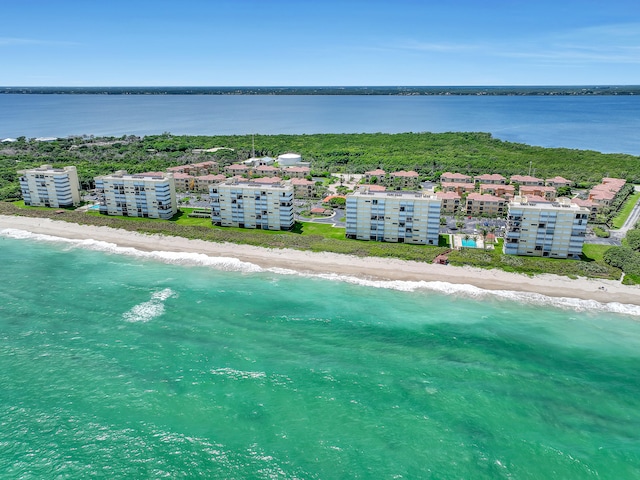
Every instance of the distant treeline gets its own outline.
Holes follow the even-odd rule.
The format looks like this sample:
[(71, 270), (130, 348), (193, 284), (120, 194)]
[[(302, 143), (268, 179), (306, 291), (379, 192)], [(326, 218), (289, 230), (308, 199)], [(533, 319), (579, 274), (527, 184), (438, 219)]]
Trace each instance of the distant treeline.
[[(321, 134), (311, 135), (254, 135), (204, 136), (178, 136), (165, 133), (160, 135), (109, 137), (73, 137), (49, 141), (21, 138), (14, 142), (0, 143), (0, 200), (20, 197), (17, 170), (47, 164), (57, 166), (76, 165), (83, 188), (92, 188), (94, 176), (125, 169), (132, 173), (163, 170), (170, 166), (212, 160), (224, 165), (248, 159), (255, 145), (255, 156), (276, 156), (289, 152), (300, 153), (305, 161), (311, 162), (312, 175), (319, 176), (337, 172), (359, 174), (378, 168), (391, 172), (402, 170), (416, 170), (423, 180), (438, 180), (442, 173), (448, 171), (474, 175), (485, 173), (498, 173), (508, 177), (515, 174), (531, 174), (544, 178), (560, 175), (585, 187), (598, 183), (604, 177), (618, 177), (640, 184), (640, 157), (623, 154), (604, 154), (593, 151), (537, 147), (495, 139), (488, 133)], [(216, 147), (226, 147), (213, 153), (202, 150)]]
[(304, 87), (164, 87), (0, 87), (0, 94), (69, 94), (134, 95), (398, 95), (402, 96), (415, 95), (508, 95), (535, 96), (558, 95), (568, 96), (573, 95), (640, 95), (640, 85), (630, 86), (608, 85), (600, 86), (586, 86), (581, 86), (390, 86), (352, 86), (348, 87), (330, 86)]

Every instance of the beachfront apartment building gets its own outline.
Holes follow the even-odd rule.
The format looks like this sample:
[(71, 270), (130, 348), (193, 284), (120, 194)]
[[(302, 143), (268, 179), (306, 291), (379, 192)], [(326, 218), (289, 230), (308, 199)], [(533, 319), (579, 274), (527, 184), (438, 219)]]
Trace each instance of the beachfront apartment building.
[(129, 174), (123, 170), (118, 170), (114, 174), (95, 177), (95, 188), (98, 195), (101, 214), (151, 218), (170, 219), (177, 213), (177, 206), (174, 177), (171, 172), (148, 172), (136, 174)]
[(361, 189), (346, 196), (346, 236), (353, 239), (431, 245), (438, 245), (441, 207), (441, 200), (434, 195), (417, 192), (375, 192), (365, 189)]
[(580, 258), (585, 238), (588, 219), (590, 213), (588, 209), (580, 206), (566, 198), (561, 198), (554, 202), (534, 202), (526, 197), (516, 196), (509, 205), (503, 251), (506, 254), (560, 258)]
[(80, 187), (76, 167), (74, 166), (68, 166), (61, 168), (55, 168), (50, 165), (42, 165), (41, 167), (30, 169), (20, 170), (16, 173), (20, 174), (19, 181), (24, 204), (28, 206), (63, 207), (70, 207), (79, 204), (81, 200), (80, 195)]
[(270, 230), (290, 230), (294, 224), (293, 202), (294, 198), (294, 188), (291, 184), (286, 185), (275, 177), (272, 183), (261, 183), (254, 181), (231, 179), (210, 187), (210, 193), (212, 213), (212, 221), (213, 225)]

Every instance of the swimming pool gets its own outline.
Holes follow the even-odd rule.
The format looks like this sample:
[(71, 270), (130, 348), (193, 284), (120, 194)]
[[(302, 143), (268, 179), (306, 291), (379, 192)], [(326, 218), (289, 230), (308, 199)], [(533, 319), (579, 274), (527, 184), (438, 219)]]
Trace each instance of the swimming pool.
[(474, 239), (462, 239), (462, 246), (465, 247), (476, 248), (477, 246), (476, 240)]

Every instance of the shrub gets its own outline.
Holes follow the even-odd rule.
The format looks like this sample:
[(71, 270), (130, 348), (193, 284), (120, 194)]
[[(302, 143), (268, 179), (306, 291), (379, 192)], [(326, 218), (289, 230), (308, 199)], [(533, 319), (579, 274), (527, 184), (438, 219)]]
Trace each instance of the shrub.
[(597, 237), (604, 238), (609, 238), (610, 236), (610, 232), (600, 227), (594, 226), (593, 229), (594, 233)]

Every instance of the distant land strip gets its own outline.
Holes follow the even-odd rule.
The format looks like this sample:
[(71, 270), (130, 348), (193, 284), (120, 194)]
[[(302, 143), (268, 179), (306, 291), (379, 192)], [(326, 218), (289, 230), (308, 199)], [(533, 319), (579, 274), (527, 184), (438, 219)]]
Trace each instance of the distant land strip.
[(555, 95), (568, 96), (612, 95), (640, 95), (640, 85), (630, 86), (611, 85), (589, 86), (581, 86), (421, 86), (370, 86), (330, 87), (326, 86), (312, 87), (15, 87), (0, 87), (0, 94), (67, 94), (116, 95), (390, 95), (401, 96), (440, 95), (545, 96)]

